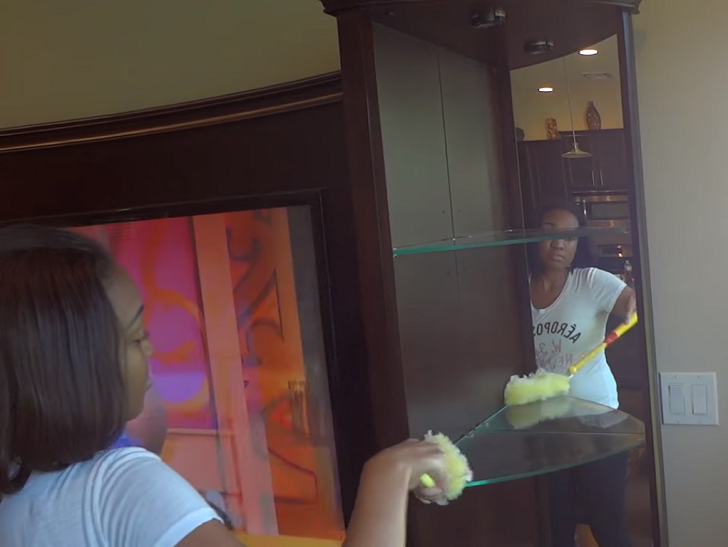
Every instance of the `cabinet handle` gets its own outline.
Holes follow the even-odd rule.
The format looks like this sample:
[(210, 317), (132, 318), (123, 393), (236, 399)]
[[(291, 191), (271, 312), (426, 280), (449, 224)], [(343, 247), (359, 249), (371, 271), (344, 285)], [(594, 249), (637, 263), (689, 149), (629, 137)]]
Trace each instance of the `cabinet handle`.
[(601, 169), (600, 170), (600, 177), (601, 185), (604, 186), (604, 182), (603, 173)]
[(595, 186), (596, 186), (594, 170), (592, 170), (591, 173), (592, 181), (592, 185)]

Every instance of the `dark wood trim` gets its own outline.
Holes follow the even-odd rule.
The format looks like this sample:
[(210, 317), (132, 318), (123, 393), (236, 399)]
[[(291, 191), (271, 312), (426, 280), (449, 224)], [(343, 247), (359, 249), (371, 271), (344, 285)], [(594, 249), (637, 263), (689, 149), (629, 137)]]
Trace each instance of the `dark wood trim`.
[[(324, 6), (325, 13), (334, 14), (351, 9), (375, 7), (386, 7), (390, 6), (394, 8), (398, 5), (409, 4), (441, 3), (448, 0), (321, 0)], [(615, 6), (623, 9), (635, 14), (639, 12), (639, 8), (642, 0), (582, 0), (584, 2)], [(499, 4), (505, 6), (514, 0), (502, 0)]]
[[(497, 122), (500, 136), (501, 168), (501, 187), (508, 209), (508, 225), (501, 228), (518, 229), (527, 227), (523, 203), (523, 189), (521, 183), (518, 146), (515, 125), (510, 74), (507, 64), (493, 69), (494, 80), (496, 91), (496, 109), (499, 114)], [(530, 296), (527, 289), (528, 283), (527, 246), (520, 245), (512, 247), (514, 270), (518, 277), (517, 284), (523, 289), (518, 292), (520, 316), (520, 333), (524, 355), (521, 373), (532, 372), (526, 369), (526, 363), (535, 363), (533, 340)]]
[[(626, 130), (623, 128), (604, 128), (606, 129), (594, 130), (575, 130), (577, 137), (582, 136), (588, 136), (592, 134), (600, 134), (614, 132), (622, 132)], [(524, 142), (528, 143), (533, 142), (552, 142), (545, 139), (526, 139)], [(564, 131), (562, 137), (571, 137), (572, 133), (571, 131)]]
[(82, 144), (165, 133), (236, 122), (340, 102), (342, 98), (340, 72), (256, 90), (169, 106), (79, 120), (7, 129), (0, 131), (0, 153), (6, 153), (69, 145)]
[(352, 10), (341, 14), (337, 17), (343, 71), (344, 111), (355, 223), (357, 232), (359, 275), (369, 374), (368, 382), (375, 432), (374, 451), (407, 439), (409, 428), (399, 334), (392, 248), (389, 220), (383, 151), (380, 126), (372, 23), (365, 10)]
[(317, 213), (320, 206), (320, 191), (302, 192), (292, 193), (274, 193), (263, 195), (239, 196), (216, 199), (150, 205), (131, 208), (95, 210), (91, 212), (16, 218), (0, 218), (0, 228), (20, 222), (59, 227), (59, 228), (110, 224), (197, 215), (225, 213), (233, 211), (244, 211), (285, 207), (306, 206)]
[(654, 340), (649, 261), (647, 245), (647, 231), (638, 101), (635, 50), (632, 17), (629, 13), (623, 13), (619, 34), (619, 59), (622, 82), (622, 102), (628, 165), (632, 180), (630, 187), (630, 200), (633, 240), (637, 250), (633, 261), (638, 297), (638, 309), (647, 366), (641, 382), (642, 386), (647, 386), (645, 415), (649, 417), (647, 425), (647, 444), (650, 466), (650, 488), (653, 540), (655, 546), (667, 545), (667, 528), (663, 470), (662, 466), (658, 383)]
[(518, 152), (510, 74), (508, 67), (506, 65), (492, 69), (496, 88), (496, 107), (498, 114), (498, 126), (500, 137), (501, 158), (502, 164), (501, 168), (503, 177), (501, 184), (502, 190), (507, 201), (508, 209), (509, 229), (525, 228), (522, 190), (520, 182)]

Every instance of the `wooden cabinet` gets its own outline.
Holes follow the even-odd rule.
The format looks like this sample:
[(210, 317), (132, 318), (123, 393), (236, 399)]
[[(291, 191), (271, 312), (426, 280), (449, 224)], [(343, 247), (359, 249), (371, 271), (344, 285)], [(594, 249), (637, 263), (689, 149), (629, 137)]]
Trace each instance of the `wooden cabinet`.
[[(585, 134), (577, 134), (576, 139), (580, 149), (585, 152), (591, 153), (592, 157), (573, 159), (565, 159), (560, 157), (567, 175), (567, 182), (571, 192), (588, 191), (596, 190), (598, 186), (599, 182), (598, 176), (595, 172), (595, 156), (596, 152), (591, 134)], [(570, 151), (573, 146), (573, 137), (564, 135), (561, 141), (562, 147), (562, 153)]]
[(567, 198), (576, 193), (594, 192), (624, 191), (628, 188), (629, 172), (627, 165), (626, 149), (623, 129), (577, 132), (576, 138), (581, 150), (592, 153), (591, 157), (575, 159), (564, 159), (561, 155), (572, 148), (573, 138), (565, 134), (562, 139), (555, 141), (526, 141), (519, 143), (519, 167), (525, 207), (527, 211), (532, 210), (537, 204), (550, 200)]
[[(628, 9), (635, 0), (503, 0), (495, 10), (492, 2), (409, 0), (322, 0), (326, 11), (338, 18), (347, 144), (355, 228), (371, 237), (356, 247), (363, 293), (381, 296), (364, 302), (362, 331), (366, 344), (368, 382), (376, 441), (382, 448), (408, 436), (419, 437), (430, 428), (456, 439), (502, 406), (504, 385), (512, 375), (532, 371), (535, 360), (525, 251), (508, 239), (526, 223), (522, 215), (542, 200), (599, 190), (611, 175), (599, 167), (599, 143), (590, 132), (579, 133), (580, 146), (595, 156), (572, 164), (561, 157), (570, 145), (566, 137), (554, 142), (529, 142), (516, 145), (511, 75), (514, 70), (561, 58), (614, 35), (631, 38)], [(535, 481), (526, 479), (468, 489), (457, 503), (447, 508), (410, 505), (407, 544), (420, 546), (539, 545), (548, 544), (547, 506)], [(484, 233), (497, 239), (499, 246), (448, 249), (450, 242)], [(553, 42), (553, 50), (532, 55), (541, 46), (533, 39)], [(502, 447), (498, 458), (523, 457), (523, 453)], [(472, 461), (478, 471), (491, 462)], [(629, 40), (619, 52), (629, 52)]]
[(591, 137), (594, 144), (595, 176), (599, 190), (626, 190), (628, 186), (629, 175), (624, 134), (623, 130), (604, 130), (591, 133)]
[(528, 141), (519, 143), (519, 161), (522, 190), (527, 210), (531, 210), (544, 201), (561, 198), (568, 198), (570, 194), (566, 173), (564, 168), (565, 164), (561, 157), (563, 145), (563, 141)]

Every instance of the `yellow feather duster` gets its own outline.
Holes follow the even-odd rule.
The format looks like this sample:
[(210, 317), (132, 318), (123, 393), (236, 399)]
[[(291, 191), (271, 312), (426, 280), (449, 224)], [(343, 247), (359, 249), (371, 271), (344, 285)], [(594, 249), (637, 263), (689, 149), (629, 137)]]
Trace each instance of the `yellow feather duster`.
[(570, 386), (570, 377), (540, 370), (525, 377), (512, 376), (505, 389), (504, 397), (506, 406), (521, 405), (538, 401), (543, 401), (550, 398), (565, 395), (569, 392)]
[[(453, 500), (458, 498), (462, 493), (468, 482), (472, 480), (473, 474), (466, 457), (461, 452), (448, 437), (440, 433), (434, 434), (430, 431), (425, 436), (423, 440), (437, 444), (443, 451), (445, 455), (445, 473), (448, 479), (447, 484), (447, 488), (444, 493), (446, 500)], [(420, 481), (424, 487), (429, 488), (435, 487), (436, 483), (430, 475), (426, 474), (421, 477)], [(444, 505), (447, 501), (437, 502)]]
[(584, 356), (574, 365), (567, 368), (568, 375), (562, 375), (540, 370), (525, 377), (512, 376), (505, 389), (504, 397), (506, 406), (523, 405), (565, 395), (569, 392), (571, 378), (582, 368), (607, 347), (613, 343), (638, 323), (638, 316), (634, 313), (627, 322), (620, 325), (610, 332), (598, 346)]

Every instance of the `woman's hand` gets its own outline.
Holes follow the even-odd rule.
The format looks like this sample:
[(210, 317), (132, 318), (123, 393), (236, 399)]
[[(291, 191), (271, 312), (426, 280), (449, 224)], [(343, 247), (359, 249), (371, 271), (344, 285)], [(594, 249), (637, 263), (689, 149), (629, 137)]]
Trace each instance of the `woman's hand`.
[[(401, 473), (406, 477), (409, 490), (414, 492), (417, 497), (426, 501), (436, 501), (444, 497), (448, 479), (445, 473), (445, 454), (438, 445), (431, 442), (412, 439), (387, 449), (374, 456), (366, 465), (366, 474), (380, 474), (384, 476), (392, 472)], [(420, 481), (423, 474), (427, 474), (435, 481), (435, 486), (431, 488), (425, 488)]]
[[(385, 450), (376, 455), (366, 464), (359, 487), (355, 508), (347, 532), (345, 547), (404, 547), (406, 539), (406, 517), (409, 491), (414, 491), (417, 496), (428, 501), (438, 501), (444, 498), (444, 489), (447, 480), (444, 473), (445, 457), (440, 447), (432, 442), (410, 440)], [(425, 489), (421, 486), (420, 478), (425, 473), (429, 474), (435, 482), (435, 488)]]

